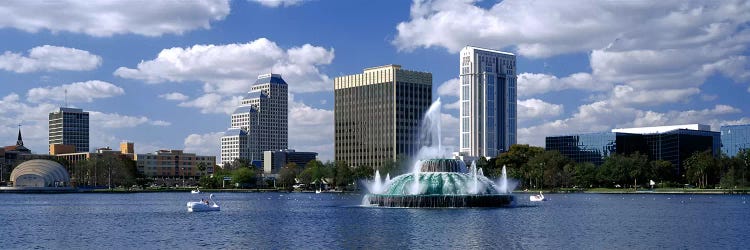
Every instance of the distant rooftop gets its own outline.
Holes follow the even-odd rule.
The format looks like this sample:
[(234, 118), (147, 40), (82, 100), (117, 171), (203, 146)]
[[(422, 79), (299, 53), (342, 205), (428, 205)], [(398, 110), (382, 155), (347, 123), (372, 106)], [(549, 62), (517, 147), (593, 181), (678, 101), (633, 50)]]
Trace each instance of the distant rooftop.
[(256, 84), (272, 83), (277, 84), (287, 84), (283, 79), (280, 74), (263, 74), (258, 76), (258, 78), (255, 83)]
[(83, 110), (81, 109), (76, 108), (60, 107), (58, 111), (55, 112), (59, 112), (74, 113), (83, 113)]
[(620, 128), (612, 129), (611, 132), (618, 133), (644, 134), (651, 134), (662, 133), (674, 130), (680, 129), (695, 130), (706, 131), (710, 131), (710, 126), (701, 124), (686, 124), (682, 125), (661, 126), (651, 127), (626, 128)]
[(513, 53), (496, 50), (484, 48), (472, 46), (467, 46), (463, 48), (466, 49), (471, 49), (480, 50), (497, 53), (509, 55), (511, 55), (515, 56)]

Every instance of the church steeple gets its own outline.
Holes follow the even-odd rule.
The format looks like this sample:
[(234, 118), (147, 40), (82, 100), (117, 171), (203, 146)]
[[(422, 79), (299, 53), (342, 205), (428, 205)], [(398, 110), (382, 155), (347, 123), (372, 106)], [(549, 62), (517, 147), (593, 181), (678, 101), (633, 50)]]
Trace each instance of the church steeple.
[(19, 125), (19, 128), (17, 141), (16, 145), (19, 146), (23, 146), (23, 142), (22, 138), (21, 129), (20, 130), (21, 125)]

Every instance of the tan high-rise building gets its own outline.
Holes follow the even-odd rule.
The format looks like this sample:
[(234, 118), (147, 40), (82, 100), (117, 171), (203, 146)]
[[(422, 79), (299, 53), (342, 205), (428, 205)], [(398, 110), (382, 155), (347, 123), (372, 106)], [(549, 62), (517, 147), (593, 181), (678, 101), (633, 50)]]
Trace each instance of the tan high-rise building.
[(338, 77), (334, 78), (335, 98), (335, 160), (345, 162), (351, 166), (362, 166), (379, 167), (388, 162), (394, 161), (400, 156), (408, 158), (416, 154), (419, 150), (418, 135), (421, 122), (432, 101), (432, 73), (413, 71), (402, 69), (400, 65), (386, 65), (365, 69), (363, 73)]
[(134, 154), (134, 143), (132, 142), (124, 141), (120, 143), (120, 146), (121, 154)]

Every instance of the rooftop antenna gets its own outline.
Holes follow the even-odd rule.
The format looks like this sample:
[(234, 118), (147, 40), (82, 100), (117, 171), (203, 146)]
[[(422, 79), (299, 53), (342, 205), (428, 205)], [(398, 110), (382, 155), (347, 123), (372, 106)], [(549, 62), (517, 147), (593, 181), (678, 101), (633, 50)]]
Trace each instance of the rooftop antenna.
[(67, 96), (67, 90), (65, 87), (64, 92), (64, 106), (67, 107), (68, 107)]

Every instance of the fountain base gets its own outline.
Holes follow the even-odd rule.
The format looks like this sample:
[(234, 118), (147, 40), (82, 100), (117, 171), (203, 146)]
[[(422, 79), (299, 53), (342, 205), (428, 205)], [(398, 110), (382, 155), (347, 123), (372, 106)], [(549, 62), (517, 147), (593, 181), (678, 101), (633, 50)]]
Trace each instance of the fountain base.
[(399, 207), (422, 208), (477, 207), (504, 207), (513, 206), (515, 202), (514, 196), (509, 194), (494, 194), (472, 195), (399, 195), (377, 194), (368, 194), (366, 198), (370, 205), (384, 207)]

